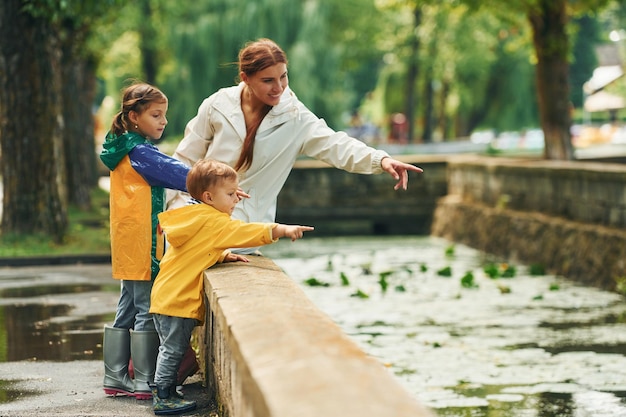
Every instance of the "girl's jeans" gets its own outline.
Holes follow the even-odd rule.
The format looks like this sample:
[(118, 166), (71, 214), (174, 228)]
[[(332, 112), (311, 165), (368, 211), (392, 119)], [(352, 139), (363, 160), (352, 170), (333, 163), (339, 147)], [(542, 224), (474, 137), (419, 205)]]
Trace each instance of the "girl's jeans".
[(165, 389), (176, 385), (178, 369), (189, 346), (192, 332), (194, 328), (198, 323), (196, 319), (168, 316), (154, 313), (153, 317), (160, 340), (160, 344), (156, 367), (155, 380), (155, 384), (162, 389)]
[(149, 312), (150, 306), (150, 298), (153, 281), (137, 281), (123, 280), (121, 286), (121, 292), (113, 327), (128, 329), (133, 329), (137, 331), (154, 331), (155, 327), (152, 316)]

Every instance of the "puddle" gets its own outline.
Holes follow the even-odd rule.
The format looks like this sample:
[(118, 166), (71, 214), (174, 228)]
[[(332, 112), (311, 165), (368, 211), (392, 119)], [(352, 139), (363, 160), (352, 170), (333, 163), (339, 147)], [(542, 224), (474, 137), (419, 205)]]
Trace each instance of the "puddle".
[[(103, 285), (85, 284), (67, 284), (65, 285), (39, 285), (35, 287), (17, 287), (0, 290), (0, 298), (11, 298), (34, 297), (45, 295), (66, 294), (74, 293), (77, 294), (81, 294), (86, 292), (99, 291), (103, 290)], [(110, 288), (118, 289), (119, 285), (115, 287), (111, 286)]]
[(21, 381), (6, 381), (0, 380), (0, 404), (15, 401), (28, 396), (36, 395), (35, 392), (19, 389), (15, 385)]
[[(90, 316), (78, 318), (67, 318), (72, 306), (64, 305), (54, 305), (48, 306), (33, 304), (35, 305), (5, 306), (0, 306), (0, 333), (7, 337), (0, 337), (0, 362), (27, 360), (40, 360), (61, 361), (102, 359), (102, 343), (103, 323), (112, 321), (115, 316), (111, 314)], [(60, 318), (59, 322), (54, 321)]]
[[(40, 282), (46, 278), (36, 276), (37, 285), (13, 286), (0, 290), (0, 362), (8, 362), (26, 360), (62, 361), (83, 360), (102, 360), (102, 339), (104, 323), (113, 322), (115, 312), (100, 305), (103, 297), (116, 297), (119, 292), (119, 284), (111, 283), (102, 284), (90, 283), (61, 283), (53, 285), (45, 285)], [(26, 284), (34, 282), (28, 277), (23, 279)]]

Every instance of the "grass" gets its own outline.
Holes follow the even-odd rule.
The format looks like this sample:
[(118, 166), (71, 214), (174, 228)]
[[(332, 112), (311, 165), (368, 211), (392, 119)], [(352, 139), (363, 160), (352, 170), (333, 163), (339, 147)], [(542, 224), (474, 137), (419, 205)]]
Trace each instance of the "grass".
[(82, 211), (75, 207), (68, 207), (69, 224), (68, 233), (63, 244), (55, 244), (49, 237), (38, 235), (0, 235), (0, 258), (13, 257), (26, 257), (64, 255), (110, 254), (109, 221), (109, 196), (108, 192), (97, 187), (92, 192), (92, 209), (88, 211)]

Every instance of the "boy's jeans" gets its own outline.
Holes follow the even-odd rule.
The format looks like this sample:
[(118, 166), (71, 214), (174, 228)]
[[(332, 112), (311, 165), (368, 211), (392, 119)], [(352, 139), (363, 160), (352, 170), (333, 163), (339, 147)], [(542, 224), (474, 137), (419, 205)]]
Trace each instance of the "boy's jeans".
[(188, 318), (177, 317), (155, 314), (153, 316), (156, 329), (160, 339), (160, 343), (155, 376), (155, 384), (162, 389), (168, 388), (176, 385), (178, 369), (189, 346), (191, 335), (194, 328), (197, 324), (197, 320)]

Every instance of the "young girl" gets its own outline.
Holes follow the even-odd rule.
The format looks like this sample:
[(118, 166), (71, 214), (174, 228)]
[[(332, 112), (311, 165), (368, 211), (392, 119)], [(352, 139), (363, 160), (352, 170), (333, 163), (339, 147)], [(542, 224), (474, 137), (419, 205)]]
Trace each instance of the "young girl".
[(178, 368), (188, 347), (193, 328), (203, 323), (205, 317), (203, 271), (218, 262), (233, 261), (248, 261), (244, 256), (230, 253), (229, 248), (245, 247), (269, 244), (282, 237), (288, 237), (294, 240), (302, 237), (304, 232), (313, 230), (313, 227), (270, 223), (247, 223), (230, 218), (240, 198), (238, 194), (238, 177), (236, 171), (226, 164), (205, 158), (194, 165), (187, 178), (187, 187), (192, 198), (189, 205), (162, 213), (159, 217), (170, 246), (161, 263), (161, 270), (154, 283), (150, 312), (154, 313), (154, 319), (161, 342), (153, 388), (153, 410), (156, 415), (181, 413), (195, 408), (195, 402), (182, 399), (176, 394), (175, 389)]
[[(151, 142), (160, 139), (167, 124), (166, 114), (168, 107), (167, 97), (158, 88), (144, 83), (138, 83), (127, 87), (123, 93), (121, 109), (115, 116), (110, 130), (107, 134), (100, 157), (102, 161), (110, 170), (110, 214), (112, 273), (114, 279), (122, 280), (120, 297), (113, 326), (104, 327), (103, 354), (105, 369), (104, 390), (107, 395), (131, 395), (139, 399), (151, 399), (152, 395), (148, 383), (153, 380), (159, 343), (152, 316), (149, 312), (152, 283), (159, 270), (159, 263), (164, 251), (164, 238), (158, 224), (157, 215), (164, 210), (165, 188), (186, 191), (186, 179), (189, 169), (186, 165), (160, 152)], [(131, 357), (134, 370), (134, 381), (129, 374), (129, 361)]]

